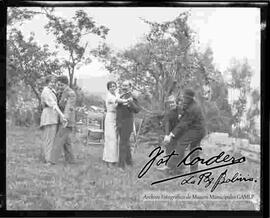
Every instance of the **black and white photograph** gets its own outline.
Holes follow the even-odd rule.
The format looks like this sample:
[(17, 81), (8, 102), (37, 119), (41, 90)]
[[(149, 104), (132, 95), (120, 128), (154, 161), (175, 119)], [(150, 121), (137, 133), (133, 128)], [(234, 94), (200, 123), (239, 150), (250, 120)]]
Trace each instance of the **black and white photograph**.
[(66, 7), (56, 5), (43, 7), (7, 7), (6, 45), (6, 211), (102, 211), (147, 211), (160, 210), (195, 211), (259, 211), (262, 205), (261, 194), (261, 67), (261, 32), (267, 25), (261, 21), (261, 9), (257, 7), (85, 7), (78, 6)]

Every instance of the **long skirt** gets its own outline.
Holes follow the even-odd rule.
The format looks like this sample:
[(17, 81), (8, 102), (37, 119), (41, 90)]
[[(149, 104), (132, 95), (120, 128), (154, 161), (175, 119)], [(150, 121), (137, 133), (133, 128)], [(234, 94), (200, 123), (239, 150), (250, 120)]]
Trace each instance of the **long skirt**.
[(55, 137), (57, 132), (58, 126), (58, 124), (50, 124), (52, 125), (47, 125), (42, 127), (42, 159), (47, 162), (51, 161), (51, 154), (53, 149)]
[(116, 126), (116, 113), (112, 112), (107, 112), (106, 114), (105, 121), (104, 125), (105, 123), (104, 139), (104, 143), (103, 160), (107, 162), (118, 162), (119, 156), (119, 150), (117, 137)]

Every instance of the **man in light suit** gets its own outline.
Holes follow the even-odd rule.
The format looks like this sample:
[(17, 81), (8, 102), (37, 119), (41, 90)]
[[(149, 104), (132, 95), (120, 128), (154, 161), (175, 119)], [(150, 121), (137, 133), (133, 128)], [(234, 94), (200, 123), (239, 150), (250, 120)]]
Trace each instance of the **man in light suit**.
[(59, 117), (63, 120), (65, 119), (64, 115), (59, 108), (57, 102), (57, 100), (55, 92), (55, 79), (53, 75), (48, 75), (45, 79), (45, 84), (46, 84), (41, 94), (41, 102), (43, 110), (42, 111), (40, 122), (40, 127), (42, 131), (42, 150), (41, 155), (42, 161), (46, 162), (49, 165), (51, 162), (51, 154), (54, 144), (55, 137), (57, 133), (58, 127), (58, 121)]
[(60, 125), (59, 129), (54, 142), (55, 146), (54, 145), (55, 149), (52, 154), (52, 160), (55, 164), (57, 162), (61, 153), (62, 148), (64, 151), (65, 160), (69, 163), (74, 163), (74, 154), (73, 156), (71, 141), (72, 131), (75, 126), (76, 123), (75, 118), (76, 96), (75, 92), (68, 86), (68, 78), (65, 76), (60, 76), (57, 78), (59, 90), (62, 90), (62, 94), (60, 99), (59, 102), (59, 106), (60, 108), (63, 112), (67, 121), (62, 121)]

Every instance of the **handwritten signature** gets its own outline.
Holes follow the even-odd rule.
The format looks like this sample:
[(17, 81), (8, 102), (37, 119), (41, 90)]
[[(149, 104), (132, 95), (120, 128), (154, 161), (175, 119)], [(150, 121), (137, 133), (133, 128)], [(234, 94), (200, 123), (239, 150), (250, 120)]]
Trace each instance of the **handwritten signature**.
[[(188, 154), (178, 163), (177, 167), (180, 167), (182, 165), (187, 166), (191, 166), (197, 163), (207, 166), (207, 168), (193, 172), (175, 176), (156, 181), (151, 184), (152, 185), (183, 177), (191, 176), (182, 180), (181, 185), (190, 184), (195, 184), (199, 185), (203, 182), (206, 183), (206, 188), (212, 184), (211, 192), (213, 192), (219, 185), (229, 183), (233, 183), (237, 181), (240, 182), (246, 182), (251, 181), (258, 182), (252, 178), (248, 178), (242, 177), (237, 171), (232, 178), (227, 178), (227, 169), (221, 173), (216, 181), (211, 171), (212, 170), (229, 166), (242, 163), (246, 161), (245, 157), (236, 158), (228, 154), (225, 155), (225, 152), (223, 151), (219, 154), (211, 157), (208, 159), (204, 159), (198, 156), (189, 161), (187, 160), (194, 152), (198, 150), (202, 150), (202, 147), (197, 147)], [(170, 154), (163, 156), (164, 150), (158, 145), (149, 155), (150, 159), (144, 166), (138, 174), (138, 178), (142, 178), (149, 170), (153, 165), (159, 166), (163, 164), (167, 165), (168, 161), (174, 156), (179, 155), (173, 150)], [(194, 174), (200, 174), (196, 181)], [(214, 164), (219, 164), (215, 166), (210, 166)]]

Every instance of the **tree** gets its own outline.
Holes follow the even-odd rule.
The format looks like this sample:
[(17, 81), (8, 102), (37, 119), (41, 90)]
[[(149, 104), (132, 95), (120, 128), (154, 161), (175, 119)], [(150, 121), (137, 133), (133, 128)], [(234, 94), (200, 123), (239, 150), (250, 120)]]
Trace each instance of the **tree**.
[(260, 93), (258, 89), (253, 89), (251, 92), (251, 101), (248, 111), (247, 109), (246, 120), (246, 124), (243, 130), (249, 139), (251, 143), (260, 143), (260, 130), (256, 125), (256, 121), (259, 121), (260, 119)]
[(7, 11), (7, 25), (9, 26), (13, 26), (15, 24), (22, 24), (25, 20), (29, 20), (33, 18), (39, 12), (36, 12), (29, 10), (25, 8), (11, 7), (9, 7)]
[(61, 66), (58, 59), (54, 58), (56, 54), (49, 52), (47, 44), (41, 47), (34, 41), (34, 34), (32, 34), (28, 40), (25, 40), (21, 32), (16, 29), (12, 29), (8, 37), (7, 44), (7, 88), (11, 87), (18, 83), (19, 81), (23, 81), (27, 86), (31, 87), (32, 90), (39, 102), (41, 102), (40, 95), (41, 91), (44, 86), (44, 82), (42, 78), (46, 75), (54, 73), (55, 74), (61, 74)]
[(124, 51), (115, 54), (108, 46), (104, 45), (98, 49), (96, 53), (104, 62), (108, 71), (119, 75), (119, 83), (126, 79), (128, 79), (132, 81), (135, 88), (142, 93), (149, 93), (152, 97), (152, 105), (156, 103), (156, 108), (162, 108), (164, 105), (164, 100), (171, 90), (171, 86), (174, 81), (177, 81), (177, 86), (175, 89), (181, 90), (186, 86), (188, 86), (193, 77), (198, 66), (196, 65), (198, 62), (197, 58), (192, 51), (192, 47), (193, 39), (192, 32), (187, 23), (189, 15), (188, 13), (181, 13), (177, 18), (172, 21), (162, 23), (150, 22), (143, 19), (141, 20), (150, 25), (150, 31), (146, 35), (144, 40), (133, 47)]
[(38, 13), (26, 9), (13, 7), (8, 9), (7, 24), (7, 65), (6, 72), (7, 78), (6, 82), (7, 88), (7, 105), (6, 103), (9, 118), (12, 118), (13, 122), (21, 125), (25, 125), (33, 123), (33, 121), (39, 122), (41, 107), (41, 101), (40, 97), (41, 91), (44, 86), (43, 76), (50, 74), (61, 74), (61, 66), (57, 58), (55, 57), (56, 53), (49, 52), (47, 44), (42, 47), (37, 44), (34, 39), (34, 35), (32, 32), (28, 40), (24, 38), (20, 30), (18, 25), (21, 25), (25, 21), (32, 19)]
[[(226, 96), (226, 85), (222, 79), (220, 72), (216, 71), (213, 62), (213, 52), (209, 46), (205, 51), (201, 52), (196, 49), (193, 44), (194, 40), (193, 34), (187, 22), (189, 16), (189, 12), (184, 12), (172, 21), (161, 23), (151, 22), (141, 19), (146, 23), (150, 25), (150, 30), (146, 35), (143, 41), (124, 51), (116, 53), (105, 44), (99, 47), (96, 51), (96, 56), (100, 57), (109, 72), (118, 75), (120, 85), (122, 81), (127, 79), (132, 81), (134, 88), (144, 95), (140, 97), (141, 102), (151, 111), (155, 111), (160, 119), (165, 108), (164, 101), (166, 97), (172, 94), (176, 97), (180, 97), (183, 89), (188, 87), (196, 90), (198, 99), (204, 110), (207, 115), (209, 131), (217, 131), (221, 129), (229, 131), (229, 127), (230, 113), (227, 109), (217, 106), (221, 100), (224, 105), (228, 106), (228, 100)], [(217, 96), (205, 98), (205, 88), (214, 93), (221, 84), (223, 89), (221, 93), (225, 93), (221, 99)], [(160, 120), (154, 114), (153, 120)]]
[(105, 39), (106, 36), (109, 30), (108, 28), (102, 25), (98, 26), (92, 18), (87, 16), (87, 14), (82, 10), (77, 10), (74, 15), (70, 20), (64, 19), (53, 14), (53, 8), (43, 8), (41, 13), (45, 14), (49, 21), (45, 28), (47, 32), (52, 33), (56, 38), (56, 43), (62, 47), (68, 54), (68, 58), (64, 60), (64, 66), (68, 71), (69, 78), (70, 82), (70, 87), (72, 87), (75, 73), (75, 69), (78, 69), (82, 64), (86, 64), (91, 62), (90, 57), (85, 54), (88, 45), (88, 41), (83, 44), (83, 37), (89, 34), (93, 34)]
[(233, 101), (231, 105), (232, 109), (232, 116), (233, 114), (232, 124), (235, 128), (234, 135), (238, 136), (240, 134), (241, 128), (241, 122), (243, 118), (244, 112), (246, 111), (247, 99), (248, 94), (250, 91), (250, 83), (253, 72), (252, 72), (251, 68), (246, 59), (245, 58), (241, 64), (241, 62), (234, 59), (233, 61), (232, 59), (231, 65), (228, 69), (228, 73), (229, 71), (231, 75), (231, 80), (229, 83), (229, 88), (230, 88), (234, 91), (238, 91), (238, 98), (234, 100)]

